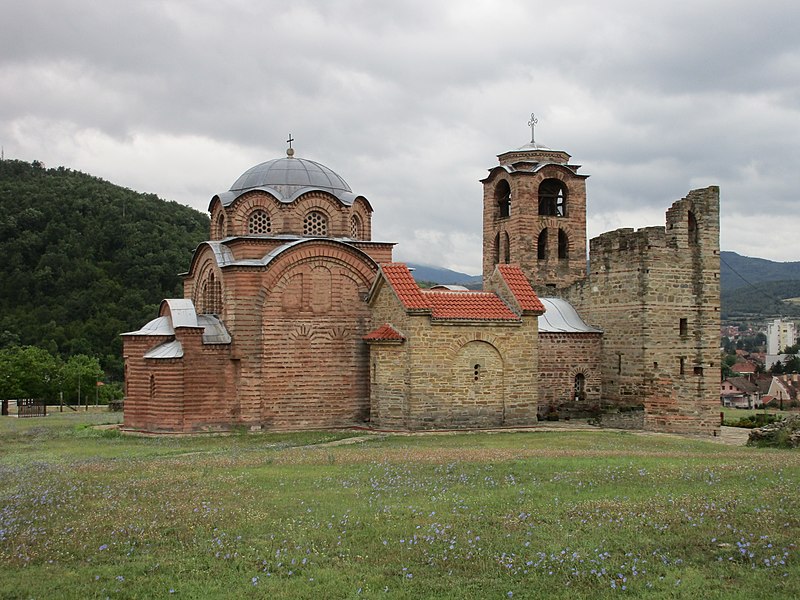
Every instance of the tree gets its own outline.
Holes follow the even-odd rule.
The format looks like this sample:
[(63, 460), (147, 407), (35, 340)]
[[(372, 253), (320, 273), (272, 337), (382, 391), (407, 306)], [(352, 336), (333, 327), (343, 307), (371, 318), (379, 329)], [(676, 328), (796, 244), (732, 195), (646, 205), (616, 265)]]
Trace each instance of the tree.
[(52, 402), (58, 398), (59, 378), (62, 364), (60, 359), (52, 355), (44, 349), (31, 346), (15, 346), (0, 350), (0, 397), (7, 399), (29, 398), (40, 399)]
[(61, 380), (63, 385), (64, 401), (70, 404), (86, 404), (95, 399), (97, 382), (101, 380), (104, 374), (97, 359), (83, 354), (79, 354), (70, 357), (63, 367)]

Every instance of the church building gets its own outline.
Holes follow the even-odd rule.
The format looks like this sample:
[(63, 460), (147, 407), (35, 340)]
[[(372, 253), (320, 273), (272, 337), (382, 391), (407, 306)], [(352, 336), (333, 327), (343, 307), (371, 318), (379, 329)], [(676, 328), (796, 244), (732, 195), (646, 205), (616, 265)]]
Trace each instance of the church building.
[(372, 205), (328, 167), (293, 154), (254, 166), (210, 202), (211, 238), (197, 248), (184, 279), (184, 299), (165, 299), (156, 318), (137, 331), (123, 334), (126, 389), (124, 424), (127, 429), (156, 432), (217, 431), (239, 426), (268, 430), (363, 426), (400, 430), (534, 426), (544, 416), (631, 412), (641, 415), (641, 428), (712, 435), (718, 431), (719, 200), (717, 187), (694, 191), (668, 209), (665, 226), (612, 231), (591, 240), (588, 268), (586, 246), (586, 178), (566, 153), (532, 143), (502, 154), (483, 182), (483, 292), (447, 286), (421, 290), (406, 265), (392, 261), (393, 243), (372, 241)]

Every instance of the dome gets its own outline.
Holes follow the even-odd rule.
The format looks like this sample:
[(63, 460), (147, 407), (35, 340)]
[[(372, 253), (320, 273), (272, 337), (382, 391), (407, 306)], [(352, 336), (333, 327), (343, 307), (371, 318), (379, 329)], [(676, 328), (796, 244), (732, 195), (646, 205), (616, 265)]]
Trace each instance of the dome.
[(261, 163), (245, 171), (233, 184), (228, 192), (219, 195), (224, 204), (228, 204), (245, 192), (256, 189), (262, 189), (276, 195), (280, 201), (289, 203), (303, 193), (313, 190), (320, 190), (332, 194), (345, 204), (351, 205), (355, 197), (345, 180), (328, 167), (311, 160), (292, 157), (285, 157)]

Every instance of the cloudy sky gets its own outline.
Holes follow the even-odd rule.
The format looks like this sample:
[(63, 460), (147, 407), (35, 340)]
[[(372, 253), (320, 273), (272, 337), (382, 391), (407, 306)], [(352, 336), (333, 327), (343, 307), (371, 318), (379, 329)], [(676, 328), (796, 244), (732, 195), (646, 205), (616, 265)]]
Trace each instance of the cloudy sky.
[(285, 0), (168, 1), (4, 0), (0, 28), (0, 142), (6, 156), (84, 171), (121, 185), (205, 210), (212, 195), (225, 190), (249, 166), (284, 155), (289, 131), (298, 155), (330, 166), (374, 205), (373, 239), (397, 241), (396, 258), (445, 266), (472, 273), (480, 272), (482, 191), (480, 181), (502, 152), (530, 142), (530, 112), (539, 118), (535, 141), (570, 153), (588, 179), (589, 237), (610, 229), (663, 224), (667, 206), (694, 188), (717, 184), (722, 194), (722, 249), (775, 260), (799, 260), (800, 184), (800, 4), (795, 0), (585, 1)]

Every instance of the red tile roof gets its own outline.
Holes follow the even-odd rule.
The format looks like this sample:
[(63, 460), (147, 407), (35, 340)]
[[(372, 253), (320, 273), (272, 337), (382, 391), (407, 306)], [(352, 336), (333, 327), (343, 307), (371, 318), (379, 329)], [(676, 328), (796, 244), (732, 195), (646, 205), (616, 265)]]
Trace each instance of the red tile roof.
[(435, 292), (424, 291), (424, 296), (427, 300), (432, 310), (432, 319), (492, 320), (519, 321), (518, 317), (496, 294), (488, 292), (463, 291)]
[(380, 266), (381, 271), (388, 282), (394, 290), (400, 300), (406, 309), (425, 309), (429, 308), (416, 281), (413, 278), (410, 271), (406, 265), (402, 263), (385, 263)]
[(405, 340), (405, 337), (394, 329), (390, 324), (386, 323), (378, 328), (362, 337), (363, 340), (368, 341), (401, 341)]
[(381, 270), (386, 280), (393, 289), (406, 309), (430, 311), (432, 319), (451, 320), (449, 319), (462, 320), (519, 321), (519, 317), (494, 293), (471, 291), (432, 291), (420, 289), (406, 265), (402, 263), (381, 264)]
[(544, 313), (545, 309), (520, 267), (506, 264), (502, 264), (497, 267), (501, 275), (523, 311), (534, 311)]

